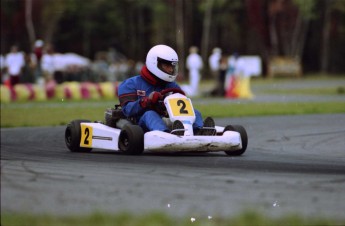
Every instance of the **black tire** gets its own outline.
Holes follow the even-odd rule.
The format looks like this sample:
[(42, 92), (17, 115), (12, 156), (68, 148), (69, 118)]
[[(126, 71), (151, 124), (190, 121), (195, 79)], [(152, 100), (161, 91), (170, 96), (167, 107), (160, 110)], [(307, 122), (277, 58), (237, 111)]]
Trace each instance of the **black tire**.
[(88, 120), (72, 120), (67, 126), (65, 132), (65, 141), (66, 145), (71, 152), (89, 152), (93, 149), (91, 148), (80, 147), (81, 133), (81, 128), (80, 123), (85, 122), (91, 122)]
[(239, 156), (243, 154), (246, 151), (248, 143), (248, 136), (246, 131), (244, 127), (240, 125), (229, 125), (225, 127), (223, 132), (228, 131), (235, 131), (240, 133), (242, 143), (242, 147), (240, 150), (232, 151), (225, 151), (226, 154), (232, 156)]
[(139, 155), (143, 153), (144, 149), (144, 133), (141, 127), (137, 125), (132, 125), (126, 124), (121, 131), (119, 138), (119, 149), (126, 154), (131, 155)]

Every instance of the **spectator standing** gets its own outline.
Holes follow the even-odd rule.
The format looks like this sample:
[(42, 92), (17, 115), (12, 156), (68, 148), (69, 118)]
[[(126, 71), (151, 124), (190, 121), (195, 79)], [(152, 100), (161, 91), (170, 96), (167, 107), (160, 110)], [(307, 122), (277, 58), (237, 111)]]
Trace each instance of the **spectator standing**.
[(224, 97), (225, 93), (225, 84), (226, 76), (228, 69), (228, 56), (223, 54), (220, 60), (219, 78), (219, 84), (218, 95)]
[(34, 54), (28, 53), (24, 53), (25, 64), (22, 71), (22, 75), (20, 79), (20, 83), (34, 83), (36, 82), (35, 75), (35, 71), (37, 66), (36, 57), (35, 58)]
[(219, 67), (218, 74), (217, 78), (216, 85), (215, 89), (211, 91), (211, 95), (213, 96), (217, 96), (224, 97), (225, 93), (226, 83), (226, 78), (228, 70), (228, 56), (226, 55), (222, 55), (219, 62)]
[(109, 70), (109, 66), (110, 66), (107, 60), (107, 53), (105, 52), (97, 52), (95, 58), (94, 63), (93, 61), (92, 69), (96, 75), (95, 80), (97, 82), (102, 82), (112, 80), (111, 77), (111, 70)]
[(198, 53), (198, 48), (194, 46), (190, 47), (189, 52), (190, 53), (187, 57), (186, 62), (186, 66), (189, 71), (189, 86), (181, 86), (184, 91), (191, 97), (196, 96), (199, 94), (200, 73), (203, 67), (203, 62), (201, 57)]
[(46, 81), (50, 81), (50, 80), (54, 79), (55, 68), (54, 55), (54, 49), (52, 45), (51, 44), (47, 44), (46, 48), (45, 46), (45, 51), (43, 54), (41, 61), (41, 65), (44, 77), (45, 77)]
[(10, 76), (10, 84), (12, 87), (20, 82), (20, 77), (22, 74), (22, 70), (25, 65), (24, 55), (23, 53), (18, 51), (18, 47), (15, 45), (11, 47), (11, 52), (6, 55), (5, 64), (7, 68), (9, 76)]
[(212, 53), (209, 58), (209, 66), (212, 77), (213, 78), (215, 79), (215, 87), (213, 91), (212, 90), (211, 95), (215, 96), (219, 96), (220, 90), (223, 85), (223, 83), (221, 83), (220, 74), (220, 69), (221, 53), (222, 52), (220, 48), (217, 47), (213, 49)]
[(212, 77), (217, 78), (219, 74), (219, 69), (221, 56), (222, 50), (219, 48), (217, 47), (213, 49), (212, 53), (209, 58), (209, 65), (210, 71), (212, 75)]
[(0, 72), (1, 84), (3, 84), (5, 79), (5, 58), (1, 53), (0, 58)]
[(43, 50), (44, 42), (41, 40), (39, 39), (35, 41), (34, 47), (33, 51), (36, 59), (35, 76), (35, 80), (37, 81), (42, 78), (42, 70), (41, 63), (43, 54)]

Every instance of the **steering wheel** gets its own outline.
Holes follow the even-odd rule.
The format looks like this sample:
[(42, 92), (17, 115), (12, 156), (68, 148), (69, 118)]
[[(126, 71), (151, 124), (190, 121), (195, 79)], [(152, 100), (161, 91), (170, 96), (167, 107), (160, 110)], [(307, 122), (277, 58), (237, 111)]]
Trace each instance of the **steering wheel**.
[(157, 112), (157, 113), (165, 117), (167, 117), (168, 114), (165, 106), (163, 101), (166, 96), (176, 93), (181, 93), (179, 94), (185, 95), (184, 91), (182, 89), (178, 88), (168, 88), (161, 91), (160, 92), (163, 97), (161, 100), (159, 100), (158, 104), (152, 108)]
[(182, 89), (178, 88), (169, 88), (165, 89), (160, 92), (163, 96), (169, 93), (175, 94), (173, 93), (179, 93), (183, 95), (185, 95), (185, 93)]

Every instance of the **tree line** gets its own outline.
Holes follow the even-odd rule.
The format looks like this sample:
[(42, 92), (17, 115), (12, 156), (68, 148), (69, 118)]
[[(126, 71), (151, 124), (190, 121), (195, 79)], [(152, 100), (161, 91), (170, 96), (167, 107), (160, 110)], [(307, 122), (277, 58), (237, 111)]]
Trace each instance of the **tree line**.
[[(5, 54), (13, 44), (18, 44), (22, 50), (29, 51), (36, 39), (41, 39), (48, 43), (52, 43), (58, 52), (75, 52), (93, 59), (97, 51), (105, 51), (111, 47), (133, 60), (144, 60), (147, 52), (154, 44), (165, 43), (176, 49), (181, 59), (186, 59), (190, 46), (198, 46), (205, 64), (209, 55), (214, 47), (220, 47), (226, 55), (235, 52), (244, 55), (260, 55), (265, 65), (273, 56), (285, 56), (300, 60), (306, 72), (345, 73), (344, 59), (345, 53), (345, 0), (339, 0), (115, 0), (1, 0), (1, 53)], [(180, 67), (184, 68), (184, 62), (182, 61)]]

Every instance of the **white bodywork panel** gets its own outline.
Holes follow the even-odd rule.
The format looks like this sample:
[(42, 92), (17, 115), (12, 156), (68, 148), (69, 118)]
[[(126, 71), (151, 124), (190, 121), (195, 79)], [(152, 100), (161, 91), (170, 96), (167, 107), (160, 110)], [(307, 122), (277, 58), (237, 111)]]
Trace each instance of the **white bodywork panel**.
[[(118, 143), (118, 139), (121, 131), (120, 129), (112, 128), (103, 124), (99, 123), (81, 123), (81, 137), (80, 146), (83, 147), (95, 148), (113, 150), (119, 150)], [(88, 129), (89, 133), (88, 135), (87, 133), (87, 127)]]
[(223, 135), (219, 136), (178, 136), (163, 132), (159, 131), (151, 131), (144, 134), (144, 149), (148, 151), (155, 152), (196, 152), (219, 151), (228, 151), (241, 149), (241, 138), (239, 132), (230, 131), (226, 131)]
[[(154, 152), (196, 152), (219, 151), (225, 151), (238, 150), (242, 147), (240, 134), (238, 132), (228, 131), (219, 136), (179, 136), (164, 132), (158, 131), (151, 131), (144, 134), (144, 150)], [(112, 128), (100, 123), (81, 123), (81, 137), (80, 146), (83, 147), (103, 149), (119, 151), (118, 143), (121, 130), (116, 128)], [(224, 127), (215, 126), (218, 134), (223, 131)]]

